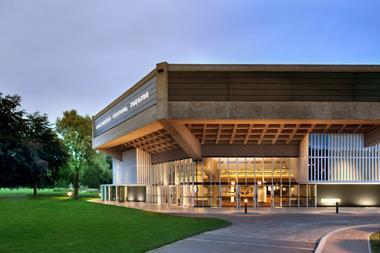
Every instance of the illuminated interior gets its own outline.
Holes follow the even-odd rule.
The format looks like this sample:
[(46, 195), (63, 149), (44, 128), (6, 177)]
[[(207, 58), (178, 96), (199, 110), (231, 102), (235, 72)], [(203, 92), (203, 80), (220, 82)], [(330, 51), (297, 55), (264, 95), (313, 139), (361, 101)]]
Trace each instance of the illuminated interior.
[(189, 159), (187, 160), (176, 161), (154, 165), (155, 176), (153, 186), (147, 186), (147, 202), (161, 204), (169, 204), (185, 206), (206, 207), (239, 207), (246, 201), (247, 205), (251, 207), (278, 207), (315, 206), (315, 185), (299, 184), (298, 162), (298, 158), (224, 158), (204, 158), (202, 161), (194, 162)]

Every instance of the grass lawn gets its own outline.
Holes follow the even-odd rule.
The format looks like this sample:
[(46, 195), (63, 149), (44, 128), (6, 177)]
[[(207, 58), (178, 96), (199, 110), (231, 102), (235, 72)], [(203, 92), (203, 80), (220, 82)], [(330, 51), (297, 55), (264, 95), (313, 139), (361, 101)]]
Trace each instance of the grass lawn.
[(370, 238), (371, 246), (372, 253), (380, 253), (380, 230), (379, 232), (371, 234)]
[[(29, 188), (18, 188), (14, 189), (8, 188), (0, 188), (0, 197), (9, 196), (31, 196), (33, 193), (33, 189)], [(67, 196), (67, 191), (73, 191), (68, 189), (62, 188), (46, 188), (44, 189), (38, 189), (37, 194), (40, 196)], [(81, 190), (80, 192), (80, 196), (83, 197), (94, 197), (94, 198), (98, 197), (98, 191), (95, 189), (90, 189), (86, 190)]]
[(62, 196), (46, 196), (34, 198), (24, 194), (6, 194), (3, 189), (0, 193), (0, 252), (125, 252), (144, 252), (195, 234), (229, 225), (227, 221), (216, 219), (201, 218), (179, 217), (162, 214), (146, 212), (122, 207), (110, 206), (88, 202), (84, 200), (70, 200), (61, 193)]

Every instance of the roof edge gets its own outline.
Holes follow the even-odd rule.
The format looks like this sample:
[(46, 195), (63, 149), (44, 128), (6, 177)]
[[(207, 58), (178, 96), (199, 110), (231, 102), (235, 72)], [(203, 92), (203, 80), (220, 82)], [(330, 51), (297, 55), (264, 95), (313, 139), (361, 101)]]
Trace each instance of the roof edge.
[(146, 75), (133, 85), (121, 95), (114, 100), (106, 106), (100, 111), (93, 116), (92, 119), (94, 120), (103, 114), (114, 106), (123, 99), (134, 91), (136, 90), (144, 84), (149, 80), (155, 76), (157, 72), (157, 68), (155, 68), (152, 70)]
[(380, 72), (380, 65), (356, 64), (358, 65), (346, 64), (168, 64), (168, 71), (215, 71), (228, 72), (239, 71), (274, 72)]

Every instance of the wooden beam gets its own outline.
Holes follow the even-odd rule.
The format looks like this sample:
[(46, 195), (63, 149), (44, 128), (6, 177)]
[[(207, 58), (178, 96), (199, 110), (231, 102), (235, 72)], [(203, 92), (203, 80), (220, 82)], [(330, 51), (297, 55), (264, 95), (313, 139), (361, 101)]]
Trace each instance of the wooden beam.
[(364, 146), (367, 147), (376, 145), (380, 143), (380, 126), (377, 127), (371, 130), (364, 134)]
[(300, 125), (301, 124), (296, 124), (296, 125), (291, 134), (286, 142), (286, 144), (289, 144), (298, 130), (298, 129)]
[(347, 124), (343, 124), (339, 131), (337, 132), (340, 133), (346, 128)]
[(204, 144), (205, 142), (205, 138), (206, 134), (207, 126), (206, 124), (203, 124), (203, 128), (202, 135), (201, 143)]
[(244, 144), (247, 144), (248, 141), (253, 127), (253, 124), (250, 124), (249, 127), (247, 134), (244, 141)]
[(216, 144), (220, 143), (219, 142), (221, 132), (222, 128), (222, 124), (219, 124), (218, 126), (218, 130), (216, 140)]
[(273, 140), (272, 139), (272, 144), (275, 144), (284, 127), (284, 123), (283, 125), (282, 123), (276, 134)]
[(325, 129), (324, 132), (325, 133), (327, 133), (331, 127), (333, 125), (331, 124), (327, 124)]
[(354, 129), (353, 133), (356, 133), (362, 126), (362, 124), (360, 124)]
[(258, 142), (258, 144), (261, 144), (262, 141), (268, 128), (269, 124), (265, 124), (265, 126), (262, 133), (261, 132), (260, 138)]
[(228, 143), (232, 144), (234, 140), (236, 133), (237, 128), (237, 124), (234, 124), (233, 130), (230, 140), (230, 142)]
[(310, 134), (314, 129), (316, 125), (317, 124), (312, 124), (310, 128), (308, 129), (307, 134)]
[(185, 125), (176, 123), (176, 122), (171, 121), (167, 120), (161, 120), (159, 121), (162, 126), (177, 143), (184, 151), (187, 155), (195, 160), (200, 160), (202, 155), (201, 154), (201, 145), (199, 142)]

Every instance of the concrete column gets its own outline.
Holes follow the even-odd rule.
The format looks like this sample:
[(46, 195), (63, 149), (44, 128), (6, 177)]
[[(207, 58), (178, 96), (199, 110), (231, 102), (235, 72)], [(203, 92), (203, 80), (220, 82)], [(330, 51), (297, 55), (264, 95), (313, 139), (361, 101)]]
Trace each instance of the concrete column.
[(315, 207), (317, 207), (317, 186), (316, 184), (314, 188), (315, 194), (314, 193), (315, 198)]
[(157, 107), (156, 118), (159, 119), (166, 119), (167, 117), (168, 91), (168, 65), (165, 61), (156, 65), (156, 69), (157, 71), (156, 75), (157, 81)]
[(111, 201), (111, 187), (112, 186), (108, 185), (108, 201)]

